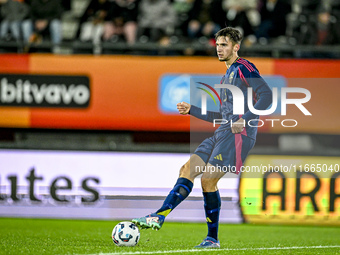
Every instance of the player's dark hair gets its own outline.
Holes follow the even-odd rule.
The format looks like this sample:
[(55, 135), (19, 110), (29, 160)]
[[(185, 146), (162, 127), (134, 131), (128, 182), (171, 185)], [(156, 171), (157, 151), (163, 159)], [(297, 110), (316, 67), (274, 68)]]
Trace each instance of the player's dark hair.
[(240, 44), (243, 38), (243, 37), (240, 31), (234, 28), (230, 27), (226, 27), (218, 31), (215, 35), (215, 39), (217, 40), (217, 38), (221, 36), (225, 37), (229, 37), (233, 44)]

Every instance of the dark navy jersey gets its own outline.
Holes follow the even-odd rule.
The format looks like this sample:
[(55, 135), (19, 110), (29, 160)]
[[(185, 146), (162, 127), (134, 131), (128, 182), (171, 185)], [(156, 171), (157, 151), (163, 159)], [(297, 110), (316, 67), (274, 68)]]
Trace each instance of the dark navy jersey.
[[(224, 88), (220, 89), (220, 97), (222, 102), (219, 112), (214, 112), (208, 111), (206, 115), (201, 115), (201, 108), (191, 105), (190, 114), (201, 119), (212, 122), (216, 119), (222, 119), (228, 121), (226, 124), (221, 124), (218, 130), (230, 129), (230, 123), (235, 122), (242, 117), (246, 122), (246, 129), (241, 133), (255, 139), (257, 132), (257, 127), (252, 127), (258, 125), (257, 121), (259, 117), (251, 112), (250, 113), (247, 101), (248, 95), (248, 87), (252, 87), (253, 94), (251, 95), (253, 103), (255, 109), (260, 110), (266, 110), (272, 102), (272, 92), (268, 85), (261, 76), (254, 64), (242, 58), (237, 58), (226, 72), (221, 81), (222, 84), (228, 84), (236, 86), (243, 92), (244, 98), (244, 115), (233, 115), (233, 96), (230, 90)], [(249, 120), (255, 120), (250, 122), (251, 126), (247, 125)]]

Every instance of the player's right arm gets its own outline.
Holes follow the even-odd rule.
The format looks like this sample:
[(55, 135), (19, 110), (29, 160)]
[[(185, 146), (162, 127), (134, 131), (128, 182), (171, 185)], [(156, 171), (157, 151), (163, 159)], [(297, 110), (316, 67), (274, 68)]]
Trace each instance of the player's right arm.
[(182, 102), (177, 104), (177, 108), (179, 112), (179, 113), (184, 115), (189, 114), (198, 118), (209, 122), (213, 122), (216, 119), (222, 119), (222, 115), (218, 112), (207, 111), (207, 113), (206, 115), (202, 115), (201, 112), (201, 108), (189, 104), (185, 102)]

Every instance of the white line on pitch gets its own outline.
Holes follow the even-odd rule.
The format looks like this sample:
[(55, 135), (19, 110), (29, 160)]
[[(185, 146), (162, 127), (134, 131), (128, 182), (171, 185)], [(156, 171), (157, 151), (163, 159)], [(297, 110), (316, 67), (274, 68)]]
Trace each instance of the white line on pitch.
[(280, 250), (301, 249), (321, 249), (336, 248), (340, 248), (340, 245), (336, 245), (334, 246), (303, 246), (281, 247), (270, 247), (248, 248), (233, 248), (211, 249), (197, 249), (181, 250), (177, 250), (155, 251), (145, 251), (135, 252), (123, 252), (107, 253), (91, 254), (93, 255), (125, 255), (146, 254), (160, 254), (181, 253), (191, 253), (206, 252), (210, 252), (231, 251), (239, 251), (270, 250)]

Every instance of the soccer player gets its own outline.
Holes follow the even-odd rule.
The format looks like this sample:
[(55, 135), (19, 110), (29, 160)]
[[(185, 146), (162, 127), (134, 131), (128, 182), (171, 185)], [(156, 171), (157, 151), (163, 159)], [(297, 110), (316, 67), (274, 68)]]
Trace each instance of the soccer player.
[[(177, 104), (177, 108), (180, 114), (184, 115), (189, 114), (203, 120), (213, 122), (214, 119), (223, 119), (229, 121), (225, 124), (223, 124), (215, 131), (213, 136), (206, 139), (202, 142), (191, 156), (187, 163), (181, 167), (179, 177), (175, 185), (166, 198), (162, 206), (156, 212), (146, 216), (131, 220), (142, 228), (152, 228), (157, 230), (161, 228), (167, 215), (181, 203), (190, 193), (193, 187), (194, 178), (202, 173), (201, 182), (204, 200), (204, 206), (208, 229), (207, 237), (198, 245), (194, 248), (220, 248), (218, 237), (219, 214), (221, 205), (221, 200), (217, 186), (219, 179), (223, 177), (225, 173), (224, 171), (217, 171), (219, 166), (225, 166), (234, 169), (233, 173), (238, 174), (249, 152), (255, 144), (257, 131), (256, 122), (259, 117), (251, 112), (248, 107), (247, 100), (248, 86), (252, 87), (253, 91), (253, 104), (255, 109), (260, 110), (265, 110), (272, 102), (272, 91), (260, 75), (254, 64), (238, 56), (238, 52), (242, 38), (241, 33), (236, 29), (227, 27), (216, 33), (216, 48), (219, 61), (225, 62), (227, 69), (226, 73), (223, 77), (221, 83), (234, 85), (242, 90), (245, 99), (244, 106), (245, 114), (241, 116), (233, 114), (233, 97), (231, 91), (224, 89), (220, 89), (220, 96), (222, 103), (219, 112), (215, 112), (207, 111), (206, 115), (201, 115), (201, 109), (193, 105), (183, 102)], [(248, 120), (255, 120), (249, 125)], [(204, 169), (210, 169), (210, 171), (202, 171)]]

